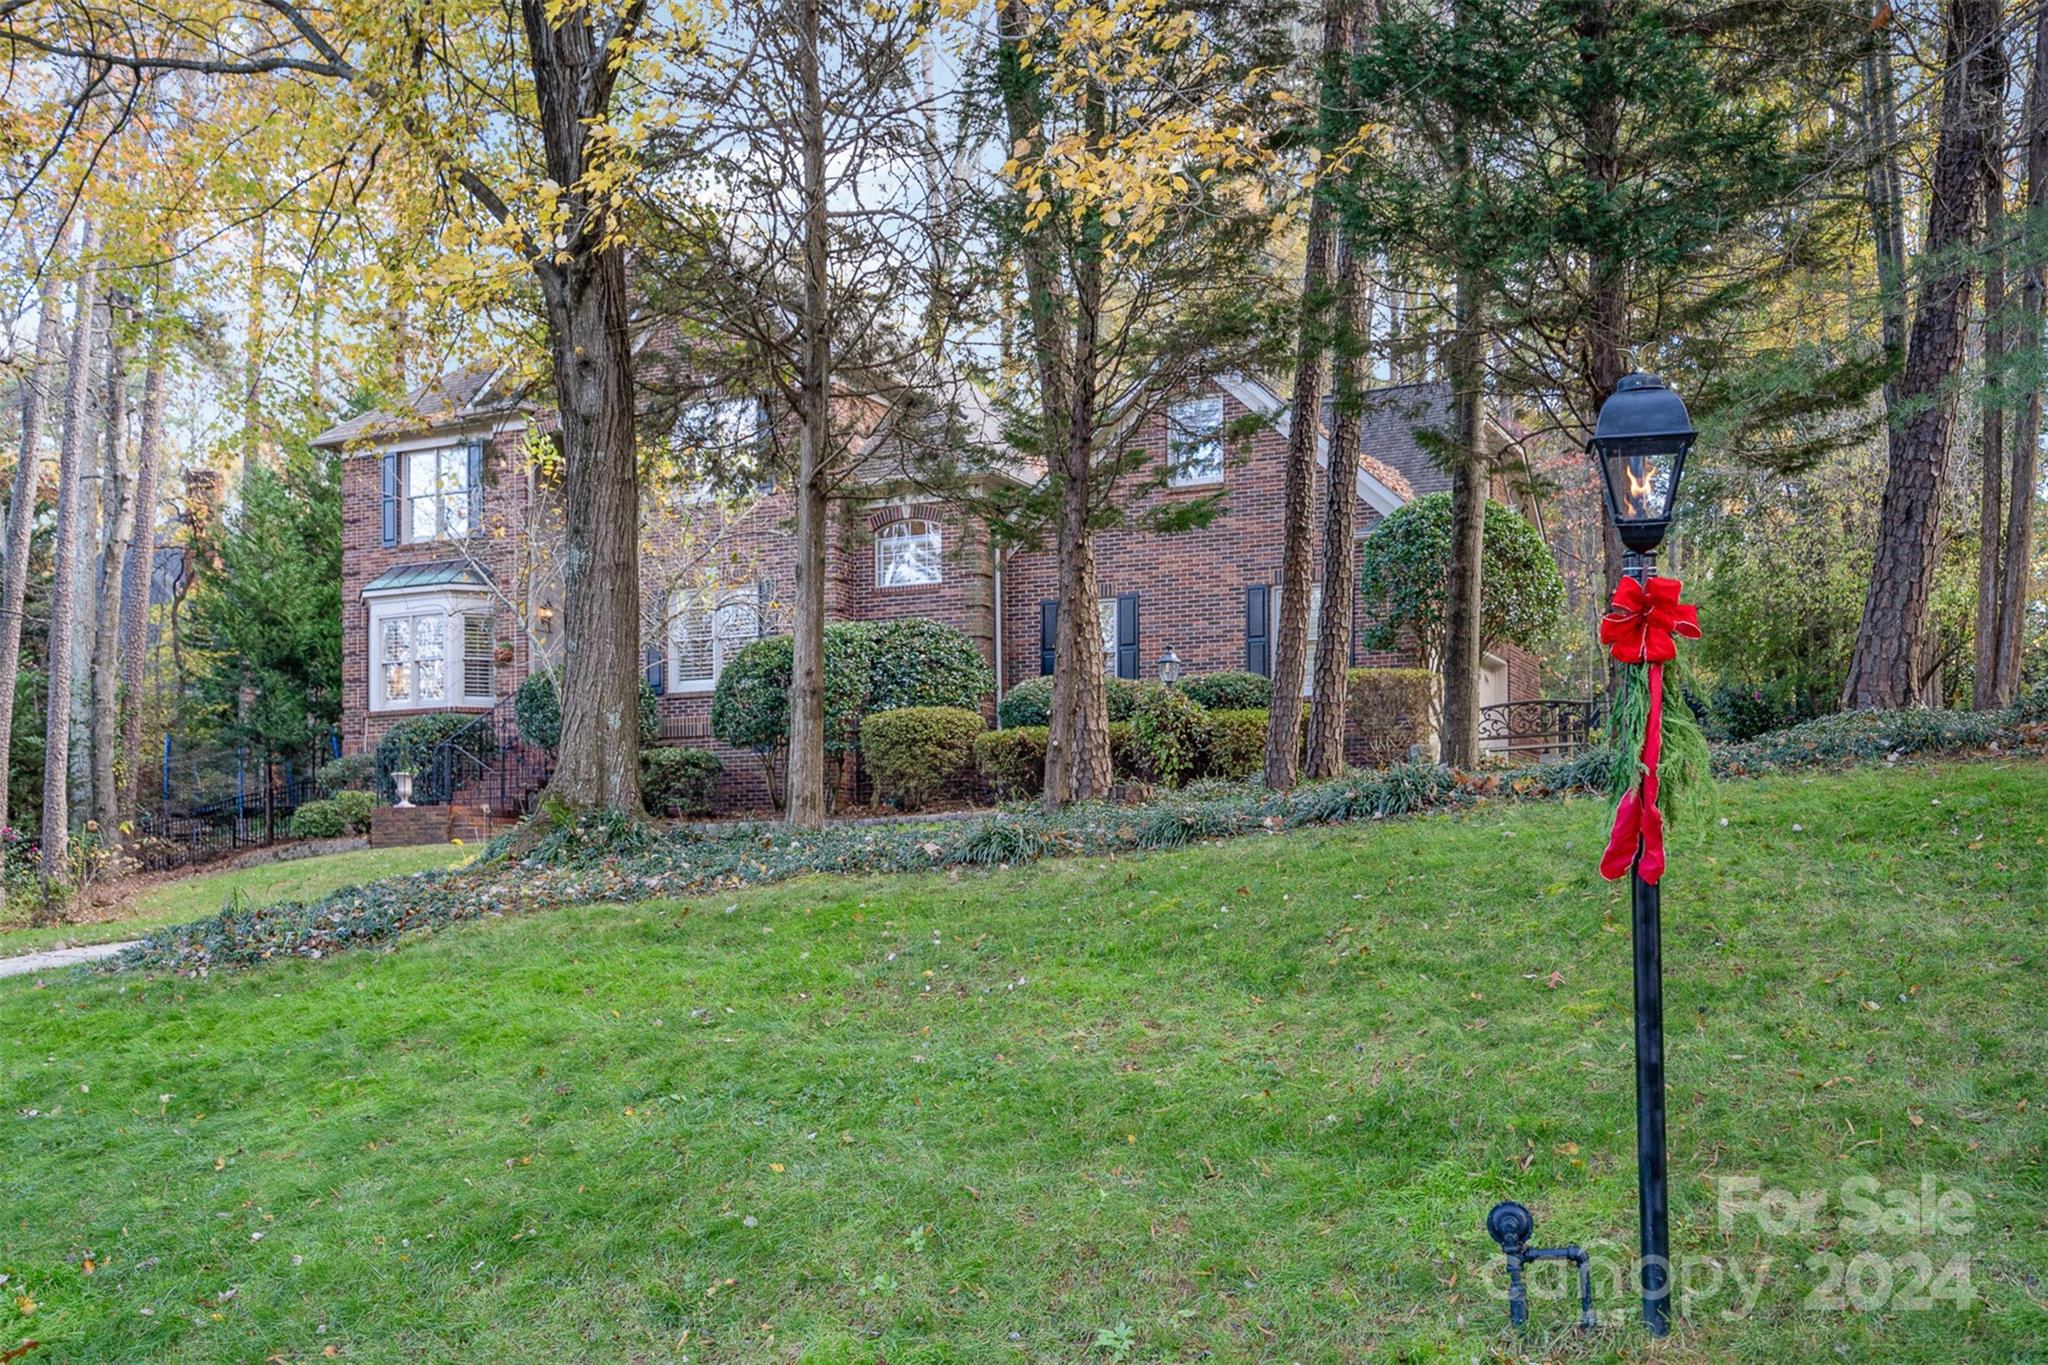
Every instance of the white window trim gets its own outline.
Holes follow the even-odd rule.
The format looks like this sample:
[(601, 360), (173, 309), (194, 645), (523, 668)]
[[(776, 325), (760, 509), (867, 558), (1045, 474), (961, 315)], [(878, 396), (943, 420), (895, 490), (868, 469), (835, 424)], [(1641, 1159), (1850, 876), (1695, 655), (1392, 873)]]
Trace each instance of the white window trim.
[[(1324, 586), (1319, 580), (1311, 583), (1309, 611), (1306, 627), (1306, 656), (1304, 663), (1302, 682), (1302, 696), (1312, 695), (1320, 644), (1319, 629)], [(1268, 588), (1269, 649), (1277, 649), (1279, 631), (1278, 627), (1283, 591), (1282, 585), (1274, 584)]]
[[(758, 589), (751, 585), (723, 590), (696, 589), (676, 593), (669, 621), (665, 671), (666, 692), (671, 695), (710, 695), (729, 660), (726, 652), (729, 641), (719, 630), (719, 618), (726, 612), (743, 610), (753, 614), (753, 631), (736, 645), (733, 652), (762, 635)], [(683, 632), (685, 600), (715, 597), (716, 602), (710, 613), (712, 667), (709, 679), (683, 679), (679, 663)]]
[[(1168, 487), (1174, 488), (1216, 487), (1224, 482), (1227, 457), (1223, 439), (1224, 402), (1221, 395), (1212, 394), (1169, 403), (1167, 414), (1167, 435)], [(1213, 473), (1205, 471), (1194, 474), (1184, 472), (1183, 458), (1188, 448), (1212, 441), (1217, 449)], [(1216, 412), (1213, 429), (1197, 434), (1198, 429), (1185, 424), (1180, 414), (1195, 408), (1212, 409)], [(1208, 427), (1206, 414), (1201, 423)]]
[[(941, 585), (944, 581), (943, 560), (943, 532), (939, 522), (924, 518), (906, 518), (884, 524), (875, 533), (875, 585), (878, 590), (914, 589)], [(884, 550), (892, 540), (909, 541), (927, 538), (932, 542), (933, 576), (927, 579), (893, 582), (884, 582)], [(923, 529), (912, 532), (913, 527)]]
[(1120, 638), (1118, 597), (1112, 596), (1098, 599), (1098, 633), (1101, 638), (1107, 676), (1114, 678)]
[[(398, 456), (400, 544), (417, 545), (457, 542), (469, 538), (474, 529), (475, 488), (470, 482), (471, 465), (469, 440), (465, 438), (452, 443), (445, 441), (401, 451)], [(461, 486), (416, 496), (433, 498), (436, 504), (435, 532), (429, 536), (415, 535), (412, 473), (414, 462), (424, 456), (440, 461), (451, 455), (455, 456), (461, 480)], [(458, 498), (462, 500), (463, 530), (452, 532), (447, 529), (448, 505)]]
[[(365, 595), (369, 610), (368, 684), (369, 710), (373, 713), (400, 713), (479, 709), (494, 705), (497, 698), (470, 698), (463, 693), (464, 663), (462, 618), (471, 615), (492, 615), (495, 607), (488, 593), (470, 591), (405, 591)], [(435, 616), (443, 617), (444, 685), (449, 695), (427, 702), (416, 696), (394, 702), (385, 696), (385, 670), (382, 649), (384, 621), (397, 617)]]

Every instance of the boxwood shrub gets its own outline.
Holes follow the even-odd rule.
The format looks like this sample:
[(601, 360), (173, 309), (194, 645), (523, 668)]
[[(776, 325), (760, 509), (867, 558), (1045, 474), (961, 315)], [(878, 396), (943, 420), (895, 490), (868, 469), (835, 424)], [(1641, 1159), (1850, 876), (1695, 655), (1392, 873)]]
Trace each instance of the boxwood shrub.
[[(1003, 727), (1049, 725), (1053, 678), (1047, 675), (1027, 679), (1012, 686), (997, 705), (998, 719)], [(1105, 688), (1108, 717), (1111, 722), (1131, 720), (1140, 685), (1127, 679), (1105, 678)]]
[(1206, 777), (1229, 779), (1248, 778), (1262, 773), (1269, 714), (1268, 709), (1236, 708), (1207, 712), (1206, 746), (1202, 771)]
[(301, 804), (293, 814), (289, 828), (291, 835), (300, 838), (332, 838), (344, 835), (348, 830), (347, 821), (337, 803), (332, 800), (315, 800)]
[(645, 750), (641, 756), (641, 785), (643, 805), (651, 814), (704, 815), (712, 810), (712, 796), (723, 768), (716, 756), (704, 750), (682, 747), (662, 747)]
[(1206, 745), (1206, 714), (1202, 707), (1178, 689), (1151, 683), (1141, 687), (1130, 723), (1134, 757), (1142, 775), (1167, 786), (1179, 786), (1197, 773)]
[(1049, 732), (1046, 726), (1016, 726), (1000, 730), (983, 732), (973, 740), (973, 755), (977, 771), (1000, 800), (1019, 800), (1043, 792), (1045, 761)]
[(967, 771), (976, 738), (986, 732), (980, 712), (959, 707), (919, 706), (876, 712), (863, 721), (861, 737), (864, 759), (878, 795), (907, 810), (916, 809)]
[(368, 791), (350, 789), (338, 792), (331, 800), (340, 814), (350, 833), (367, 833), (370, 828), (373, 810), (377, 804), (376, 796)]
[(1212, 711), (1235, 711), (1269, 708), (1272, 689), (1271, 680), (1266, 676), (1246, 671), (1222, 671), (1183, 678), (1177, 685), (1182, 693), (1206, 709)]

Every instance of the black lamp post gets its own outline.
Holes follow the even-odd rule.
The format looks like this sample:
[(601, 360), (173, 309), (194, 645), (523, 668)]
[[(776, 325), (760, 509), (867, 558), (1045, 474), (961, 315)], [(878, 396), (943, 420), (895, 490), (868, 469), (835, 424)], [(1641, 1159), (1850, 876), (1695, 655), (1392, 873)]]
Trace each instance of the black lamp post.
[[(1655, 554), (1668, 528), (1683, 467), (1696, 435), (1682, 400), (1659, 379), (1641, 372), (1624, 376), (1601, 408), (1588, 448), (1600, 468), (1609, 515), (1626, 550), (1622, 573), (1643, 583), (1655, 574)], [(1668, 1335), (1670, 1282), (1661, 970), (1661, 923), (1659, 887), (1640, 876), (1640, 848), (1631, 866), (1635, 1000), (1640, 1272), (1644, 1323), (1653, 1336)], [(1593, 1325), (1586, 1253), (1578, 1247), (1534, 1248), (1529, 1245), (1535, 1221), (1523, 1205), (1504, 1201), (1488, 1213), (1487, 1230), (1506, 1255), (1510, 1286), (1510, 1320), (1518, 1328), (1526, 1322), (1526, 1296), (1521, 1279), (1524, 1266), (1532, 1260), (1566, 1260), (1580, 1266), (1582, 1328)]]
[(1170, 686), (1177, 682), (1181, 669), (1181, 661), (1175, 651), (1169, 646), (1157, 663), (1158, 677), (1161, 683)]
[[(1602, 407), (1588, 447), (1600, 467), (1609, 512), (1625, 551), (1623, 574), (1644, 582), (1655, 573), (1655, 553), (1667, 532), (1684, 463), (1696, 436), (1681, 398), (1656, 377), (1637, 372), (1623, 377)], [(1639, 1193), (1640, 1275), (1645, 1326), (1656, 1337), (1669, 1332), (1670, 1282), (1661, 962), (1660, 888), (1633, 870), (1632, 883)]]

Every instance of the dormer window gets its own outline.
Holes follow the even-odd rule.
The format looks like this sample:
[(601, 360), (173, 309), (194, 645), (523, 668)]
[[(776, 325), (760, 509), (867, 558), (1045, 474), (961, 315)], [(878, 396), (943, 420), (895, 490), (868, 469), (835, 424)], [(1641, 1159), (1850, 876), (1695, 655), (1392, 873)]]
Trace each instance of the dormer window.
[(1224, 479), (1223, 401), (1220, 395), (1182, 400), (1171, 404), (1168, 411), (1168, 438), (1169, 486), (1178, 488), (1218, 484)]
[(885, 525), (876, 535), (876, 585), (883, 588), (936, 585), (942, 582), (941, 553), (941, 531), (937, 523), (923, 520), (904, 520)]

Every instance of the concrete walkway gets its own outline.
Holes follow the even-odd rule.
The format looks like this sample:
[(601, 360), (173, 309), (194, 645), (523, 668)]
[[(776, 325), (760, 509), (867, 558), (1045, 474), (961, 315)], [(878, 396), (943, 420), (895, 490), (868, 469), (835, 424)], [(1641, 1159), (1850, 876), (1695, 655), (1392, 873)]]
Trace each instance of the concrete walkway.
[(50, 971), (109, 958), (140, 941), (129, 941), (49, 950), (8, 958), (0, 958), (0, 978)]

